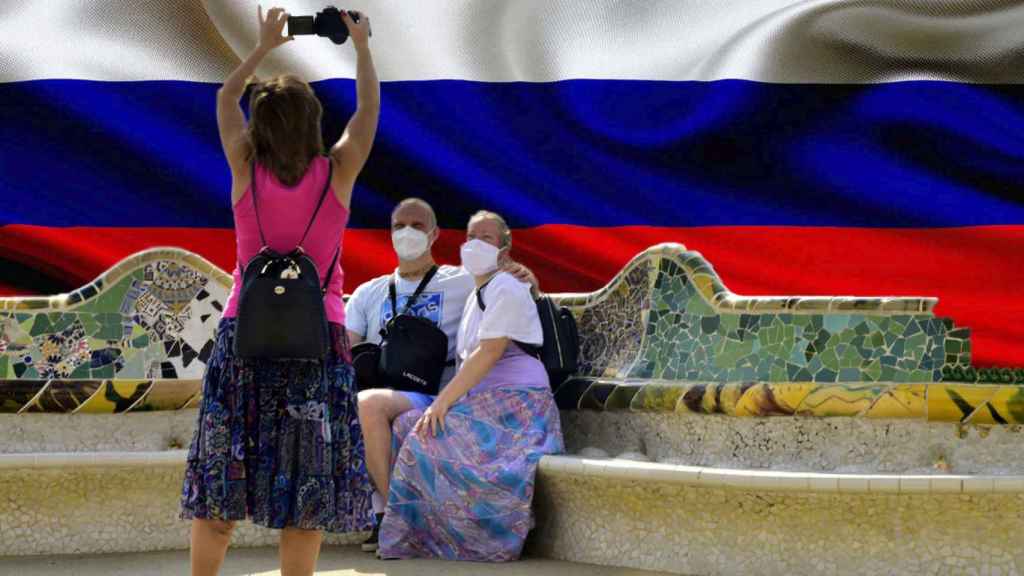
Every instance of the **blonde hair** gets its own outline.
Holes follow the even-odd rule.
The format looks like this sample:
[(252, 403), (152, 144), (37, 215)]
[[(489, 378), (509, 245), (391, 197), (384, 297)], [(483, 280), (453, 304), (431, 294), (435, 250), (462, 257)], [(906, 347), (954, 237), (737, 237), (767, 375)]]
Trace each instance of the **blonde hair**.
[(477, 221), (484, 220), (490, 220), (494, 221), (499, 225), (500, 245), (503, 248), (511, 245), (512, 241), (510, 229), (507, 223), (503, 217), (497, 213), (485, 210), (480, 210), (470, 217), (467, 227)]

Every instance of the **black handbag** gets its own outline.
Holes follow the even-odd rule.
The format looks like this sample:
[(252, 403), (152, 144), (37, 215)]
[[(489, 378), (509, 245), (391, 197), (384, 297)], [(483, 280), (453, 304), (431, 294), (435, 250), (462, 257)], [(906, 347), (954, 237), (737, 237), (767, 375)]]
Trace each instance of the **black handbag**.
[[(540, 360), (549, 376), (550, 386), (554, 389), (577, 371), (579, 350), (578, 328), (574, 317), (568, 308), (556, 305), (550, 297), (542, 296), (534, 299), (542, 328), (543, 342), (541, 346), (515, 342), (524, 351)], [(482, 298), (482, 291), (487, 285), (486, 283), (477, 289), (476, 294), (477, 304), (481, 311), (487, 310)]]
[(448, 337), (441, 329), (428, 319), (413, 315), (408, 313), (438, 270), (435, 265), (424, 277), (411, 297), (407, 301), (402, 313), (398, 313), (396, 288), (394, 278), (389, 283), (389, 295), (392, 305), (393, 317), (382, 327), (378, 378), (384, 385), (395, 390), (410, 391), (437, 396), (444, 370), (447, 364), (448, 348)]
[(331, 350), (330, 334), (323, 300), (340, 252), (339, 246), (323, 284), (319, 280), (319, 273), (315, 263), (305, 252), (302, 246), (321, 208), (330, 186), (333, 167), (330, 162), (328, 175), (315, 210), (296, 248), (288, 254), (279, 253), (268, 248), (260, 220), (254, 161), (252, 171), (252, 196), (262, 248), (242, 269), (242, 286), (240, 290), (234, 351), (236, 356), (242, 358), (291, 359), (325, 359)]
[(371, 342), (362, 342), (351, 347), (356, 386), (358, 391), (376, 388), (386, 388), (380, 380), (379, 375), (380, 353), (380, 344)]
[(396, 288), (394, 278), (389, 282), (389, 295), (392, 306), (393, 316), (379, 331), (382, 338), (380, 345), (362, 343), (353, 348), (354, 362), (358, 389), (383, 388), (437, 395), (445, 367), (452, 364), (447, 362), (448, 350), (448, 336), (430, 320), (409, 313), (413, 305), (437, 272), (437, 266), (430, 269), (407, 302), (401, 313), (398, 312)]

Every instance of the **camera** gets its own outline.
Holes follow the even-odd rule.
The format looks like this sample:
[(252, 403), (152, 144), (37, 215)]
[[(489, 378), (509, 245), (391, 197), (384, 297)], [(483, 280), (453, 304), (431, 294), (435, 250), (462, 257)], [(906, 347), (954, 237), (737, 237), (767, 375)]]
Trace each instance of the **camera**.
[[(288, 36), (303, 35), (315, 35), (328, 38), (337, 45), (343, 44), (349, 36), (349, 31), (341, 16), (341, 12), (337, 7), (329, 6), (314, 16), (288, 16)], [(359, 14), (354, 11), (346, 11), (354, 22), (359, 22)]]

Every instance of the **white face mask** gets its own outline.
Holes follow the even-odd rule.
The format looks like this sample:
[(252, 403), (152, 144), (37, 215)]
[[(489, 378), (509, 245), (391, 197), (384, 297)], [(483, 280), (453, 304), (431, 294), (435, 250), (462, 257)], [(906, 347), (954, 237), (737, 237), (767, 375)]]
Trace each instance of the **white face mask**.
[(482, 276), (495, 271), (498, 267), (497, 261), (499, 253), (501, 249), (488, 243), (478, 239), (474, 239), (468, 241), (461, 246), (461, 259), (463, 267), (468, 271), (475, 276)]
[(425, 232), (409, 227), (405, 227), (392, 232), (392, 241), (394, 249), (400, 260), (407, 261), (411, 261), (417, 259), (425, 253), (429, 247), (429, 237)]

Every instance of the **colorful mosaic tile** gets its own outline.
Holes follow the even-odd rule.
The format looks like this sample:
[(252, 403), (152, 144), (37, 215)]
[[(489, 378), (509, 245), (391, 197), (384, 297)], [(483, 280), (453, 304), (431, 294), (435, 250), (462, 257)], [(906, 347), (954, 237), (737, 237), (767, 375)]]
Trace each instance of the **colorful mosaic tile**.
[(580, 375), (599, 377), (612, 377), (620, 375), (629, 367), (641, 345), (649, 292), (647, 288), (652, 268), (649, 261), (645, 261), (628, 271), (622, 282), (614, 283), (600, 305), (587, 307), (579, 311), (577, 318), (580, 333), (586, 335), (581, 344), (581, 360)]
[(962, 384), (954, 383), (941, 383), (929, 387), (927, 397), (928, 419), (938, 421), (958, 421), (965, 422), (972, 418), (977, 412), (984, 410), (987, 404), (996, 394), (1000, 390), (1000, 386), (996, 385)]
[(919, 418), (926, 413), (928, 384), (895, 384), (885, 388), (877, 395), (868, 409), (859, 415), (870, 418), (888, 419), (897, 418)]
[(673, 412), (680, 400), (695, 384), (682, 382), (663, 382), (653, 381), (644, 384), (633, 397), (629, 408), (634, 411), (657, 412)]
[(879, 316), (847, 313), (807, 314), (779, 313), (725, 313), (717, 311), (704, 297), (696, 281), (676, 262), (664, 258), (652, 296), (647, 328), (647, 341), (640, 360), (629, 374), (631, 378), (679, 379), (696, 381), (819, 382), (926, 382), (940, 379), (946, 355), (944, 347), (948, 321), (927, 314)]
[[(913, 418), (991, 423), (1024, 423), (1024, 392), (1004, 388), (979, 404), (961, 404), (938, 382), (956, 380), (1005, 384), (1024, 383), (1024, 370), (996, 369), (976, 370), (970, 366), (970, 330), (933, 315), (934, 298), (864, 298), (798, 297), (746, 298), (730, 293), (704, 258), (677, 245), (659, 245), (638, 256), (608, 287), (592, 295), (562, 295), (561, 301), (572, 308), (580, 321), (584, 370), (555, 394), (562, 409), (625, 410), (624, 398), (630, 398), (628, 409), (636, 411), (686, 411), (744, 416), (796, 415), (883, 418)], [(614, 347), (614, 361), (605, 363), (591, 355), (607, 353), (610, 329), (594, 318), (643, 318), (643, 338), (621, 338)]]
[(47, 381), (31, 379), (23, 380), (0, 380), (0, 414), (8, 413), (17, 413), (30, 404), (33, 400), (48, 383)]
[[(676, 244), (663, 244), (639, 254), (606, 288), (591, 294), (555, 295), (577, 315), (581, 339), (581, 371), (554, 392), (561, 409), (679, 411), (738, 416), (855, 416), (871, 418), (923, 418), (983, 425), (1024, 423), (1024, 369), (974, 369), (970, 363), (970, 331), (932, 314), (935, 298), (743, 297), (729, 292), (705, 258)], [(40, 298), (0, 299), (0, 412), (127, 412), (180, 409), (197, 405), (200, 379), (212, 349), (214, 332), (231, 282), (230, 276), (194, 254), (174, 249), (155, 249), (130, 257), (91, 284), (71, 294)]]
[(571, 378), (561, 384), (554, 392), (555, 400), (558, 407), (563, 410), (575, 410), (579, 409), (581, 399), (592, 384), (594, 380), (587, 378)]
[(177, 410), (189, 405), (194, 400), (200, 396), (201, 380), (157, 380), (152, 382), (144, 396), (128, 410), (133, 412), (142, 411)]
[(1024, 387), (1015, 385), (927, 383), (914, 384), (900, 383), (773, 383), (769, 382), (709, 383), (670, 381), (625, 381), (578, 378), (571, 380), (572, 385), (558, 389), (556, 396), (562, 409), (649, 412), (688, 412), (702, 414), (720, 414), (739, 417), (799, 416), (812, 417), (856, 417), (876, 419), (913, 419), (983, 425), (1006, 424), (1024, 424)]
[(74, 412), (87, 413), (120, 413), (128, 411), (137, 404), (140, 399), (146, 395), (152, 385), (152, 381), (115, 380), (113, 381), (105, 381), (96, 393), (77, 408)]
[(605, 409), (606, 403), (612, 393), (619, 385), (617, 382), (598, 381), (593, 382), (584, 393), (578, 404), (580, 409), (601, 410)]
[(656, 245), (633, 260), (605, 289), (591, 295), (563, 295), (560, 300), (575, 311), (581, 330), (581, 377), (734, 382), (929, 382), (943, 380), (943, 370), (953, 366), (970, 366), (969, 329), (953, 327), (952, 321), (931, 315), (935, 298), (770, 297), (748, 298), (730, 293), (706, 260), (698, 253), (685, 250), (681, 245)]
[[(215, 329), (231, 284), (230, 277), (195, 255), (180, 250), (156, 249), (131, 257), (89, 285), (69, 295), (41, 298), (5, 299), (0, 316), (0, 382), (0, 412), (42, 411), (53, 412), (87, 411), (122, 412), (145, 396), (153, 379), (199, 381), (212, 350)], [(178, 408), (191, 396), (174, 400)]]
[(642, 383), (625, 383), (623, 384), (618, 384), (612, 391), (607, 398), (602, 408), (606, 410), (628, 410), (632, 404), (634, 398), (645, 385)]
[(89, 399), (100, 387), (102, 383), (93, 381), (68, 381), (50, 380), (40, 392), (21, 412), (73, 412), (83, 403)]
[(956, 382), (1013, 384), (1024, 385), (1024, 368), (1013, 369), (1009, 368), (983, 368), (977, 369), (971, 366), (953, 365), (948, 365), (943, 368), (943, 381)]

